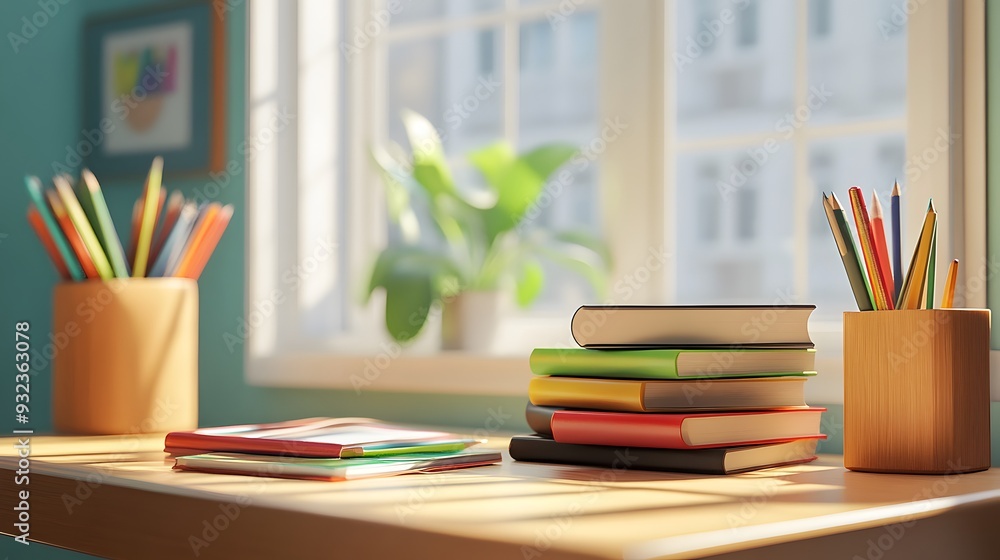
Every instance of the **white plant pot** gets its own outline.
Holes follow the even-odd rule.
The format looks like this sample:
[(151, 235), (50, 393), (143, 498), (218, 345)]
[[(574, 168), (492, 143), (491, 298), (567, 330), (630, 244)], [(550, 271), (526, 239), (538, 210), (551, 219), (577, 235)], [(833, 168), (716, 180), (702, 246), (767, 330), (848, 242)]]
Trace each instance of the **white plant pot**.
[(442, 350), (459, 350), (480, 353), (488, 353), (492, 350), (496, 335), (502, 295), (497, 291), (484, 291), (480, 292), (463, 292), (443, 302), (441, 321)]

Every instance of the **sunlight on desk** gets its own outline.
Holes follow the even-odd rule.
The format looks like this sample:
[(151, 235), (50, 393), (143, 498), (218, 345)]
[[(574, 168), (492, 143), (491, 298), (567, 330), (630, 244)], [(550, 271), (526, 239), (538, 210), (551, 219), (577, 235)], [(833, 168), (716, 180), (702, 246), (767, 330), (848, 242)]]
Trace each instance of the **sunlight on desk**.
[[(979, 531), (974, 542), (969, 537), (984, 509), (1000, 515), (1000, 470), (944, 477), (869, 474), (844, 471), (837, 456), (825, 456), (813, 463), (729, 476), (714, 476), (602, 469), (505, 461), (500, 465), (451, 472), (368, 479), (336, 483), (171, 471), (172, 461), (158, 449), (162, 440), (151, 436), (140, 441), (123, 438), (35, 438), (32, 443), (39, 452), (32, 460), (32, 539), (96, 554), (130, 556), (156, 542), (165, 557), (191, 555), (190, 536), (201, 534), (206, 522), (228, 507), (240, 513), (198, 557), (221, 557), (268, 552), (306, 556), (331, 549), (371, 557), (423, 550), (428, 556), (468, 551), (478, 557), (623, 558), (688, 557), (698, 555), (751, 553), (759, 546), (785, 547), (829, 537), (840, 544), (822, 549), (865, 555), (866, 542), (894, 523), (905, 528), (924, 518), (955, 519), (970, 530), (936, 539), (938, 547), (968, 546), (975, 550), (997, 545), (991, 531)], [(85, 485), (87, 498), (69, 508), (62, 503), (66, 495), (78, 495)], [(7, 440), (0, 468), (16, 469)], [(903, 551), (922, 531), (911, 531), (893, 548)], [(67, 509), (88, 513), (72, 517), (77, 529), (59, 521), (67, 516)], [(13, 499), (11, 477), (4, 476), (4, 499)], [(134, 534), (132, 539), (100, 538), (112, 534)], [(499, 437), (488, 444), (501, 449), (506, 441)], [(280, 543), (296, 542), (294, 554)], [(151, 511), (146, 513), (135, 510), (140, 501)], [(86, 524), (94, 514), (103, 521)], [(937, 521), (920, 521), (922, 529)]]

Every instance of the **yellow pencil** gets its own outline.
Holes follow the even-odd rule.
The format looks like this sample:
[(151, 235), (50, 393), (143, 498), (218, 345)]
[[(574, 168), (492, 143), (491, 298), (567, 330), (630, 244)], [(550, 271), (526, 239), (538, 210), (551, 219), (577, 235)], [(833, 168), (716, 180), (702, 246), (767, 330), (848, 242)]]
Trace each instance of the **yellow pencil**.
[(143, 201), (144, 206), (141, 218), (139, 232), (136, 244), (135, 260), (132, 272), (132, 277), (144, 277), (146, 273), (148, 258), (159, 205), (163, 162), (162, 157), (157, 156), (153, 161), (147, 178)]
[(898, 309), (921, 309), (921, 296), (922, 296), (927, 277), (927, 269), (929, 262), (930, 252), (936, 221), (936, 212), (931, 199), (928, 208), (918, 241), (913, 254), (900, 297)]
[(954, 259), (950, 264), (947, 278), (944, 286), (944, 290), (941, 307), (944, 308), (952, 308), (954, 304), (954, 294), (956, 286), (959, 263), (959, 259)]

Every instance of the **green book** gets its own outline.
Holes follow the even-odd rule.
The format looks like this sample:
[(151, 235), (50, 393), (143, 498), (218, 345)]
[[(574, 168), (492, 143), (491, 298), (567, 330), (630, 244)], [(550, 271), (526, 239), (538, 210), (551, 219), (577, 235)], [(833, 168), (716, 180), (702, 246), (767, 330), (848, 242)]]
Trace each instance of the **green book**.
[(629, 379), (662, 379), (740, 377), (763, 377), (815, 375), (815, 349), (663, 349), (603, 350), (576, 348), (537, 348), (532, 353), (529, 361), (532, 372), (537, 375)]

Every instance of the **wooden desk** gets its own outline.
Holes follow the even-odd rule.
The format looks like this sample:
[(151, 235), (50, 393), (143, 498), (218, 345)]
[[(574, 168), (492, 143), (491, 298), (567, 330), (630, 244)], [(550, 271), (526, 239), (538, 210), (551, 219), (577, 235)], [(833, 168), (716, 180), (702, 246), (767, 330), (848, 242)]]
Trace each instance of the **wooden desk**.
[[(507, 457), (502, 465), (461, 471), (333, 483), (174, 472), (161, 451), (162, 438), (33, 438), (30, 484), (30, 539), (96, 555), (120, 558), (436, 558), (511, 559), (682, 558), (716, 555), (720, 558), (868, 558), (997, 558), (1000, 552), (1000, 469), (947, 477), (853, 473), (843, 470), (838, 456), (826, 456), (816, 463), (727, 477), (631, 472), (513, 462)], [(11, 535), (14, 519), (16, 457), (11, 456), (15, 439), (3, 439), (0, 463), (0, 530)]]

